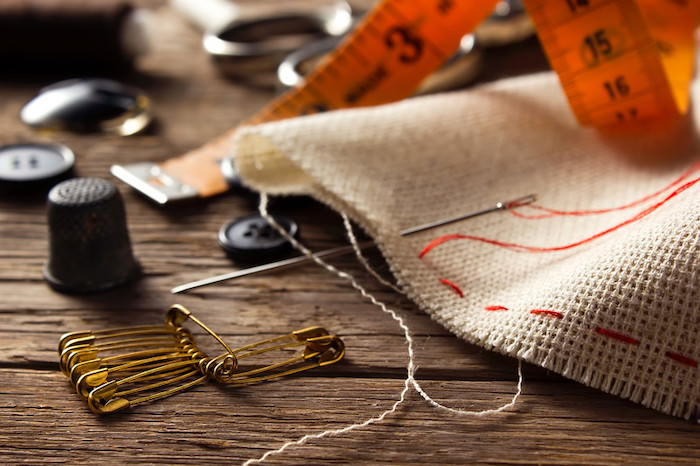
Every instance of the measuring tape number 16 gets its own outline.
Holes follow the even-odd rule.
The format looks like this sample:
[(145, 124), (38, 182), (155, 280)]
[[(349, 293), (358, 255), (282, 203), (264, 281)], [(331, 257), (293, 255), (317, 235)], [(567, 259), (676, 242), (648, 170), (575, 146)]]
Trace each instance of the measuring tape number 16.
[(689, 85), (692, 77), (694, 61), (694, 33), (700, 13), (700, 2), (695, 0), (524, 0), (552, 67), (557, 73), (572, 109), (582, 125), (603, 127), (664, 121), (686, 112), (689, 104)]
[[(665, 120), (687, 112), (694, 55), (694, 32), (700, 13), (700, 0), (523, 0), (551, 64), (558, 75), (574, 113), (582, 125), (605, 127)], [(473, 1), (447, 0), (382, 0), (364, 19), (354, 32), (309, 75), (302, 86), (287, 91), (243, 124), (257, 124), (334, 109), (377, 105), (408, 98), (424, 79), (451, 56), (463, 36), (471, 31), (492, 12), (498, 0)], [(228, 190), (225, 166), (230, 166), (229, 147), (235, 129), (193, 151), (158, 164), (148, 162), (112, 167), (113, 174), (159, 203), (186, 198), (211, 196)]]

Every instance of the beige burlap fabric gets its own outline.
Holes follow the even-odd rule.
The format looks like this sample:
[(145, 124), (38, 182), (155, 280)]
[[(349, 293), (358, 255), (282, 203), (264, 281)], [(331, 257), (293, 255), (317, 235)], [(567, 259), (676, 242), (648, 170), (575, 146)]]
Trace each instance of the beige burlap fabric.
[[(700, 412), (700, 259), (700, 183), (679, 194), (646, 217), (587, 244), (559, 252), (539, 253), (518, 252), (465, 239), (442, 244), (419, 260), (419, 252), (432, 238), (454, 232), (535, 246), (558, 246), (572, 243), (612, 227), (664, 198), (664, 194), (628, 210), (588, 216), (560, 216), (532, 221), (501, 212), (407, 237), (398, 236), (401, 229), (494, 205), (498, 201), (536, 192), (539, 204), (565, 210), (596, 209), (623, 205), (667, 186), (698, 159), (697, 124), (692, 117), (663, 132), (614, 137), (579, 126), (572, 115), (554, 74), (544, 73), (454, 93), (412, 99), (381, 107), (340, 111), (272, 123), (240, 130), (233, 143), (237, 166), (246, 184), (271, 194), (307, 193), (352, 217), (375, 238), (403, 290), (428, 314), (455, 334), (472, 343), (543, 366), (585, 384), (676, 416), (696, 419)], [(463, 297), (440, 279), (448, 279), (462, 289)]]

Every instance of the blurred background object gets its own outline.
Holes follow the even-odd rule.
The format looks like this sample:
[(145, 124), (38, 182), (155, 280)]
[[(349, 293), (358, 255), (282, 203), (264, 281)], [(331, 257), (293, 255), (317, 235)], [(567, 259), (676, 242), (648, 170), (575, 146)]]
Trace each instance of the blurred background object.
[(149, 42), (147, 30), (148, 15), (146, 10), (135, 8), (124, 0), (3, 0), (0, 4), (0, 59), (3, 65), (1, 73), (39, 72), (58, 68), (68, 70), (113, 71), (131, 67), (137, 58), (149, 52)]

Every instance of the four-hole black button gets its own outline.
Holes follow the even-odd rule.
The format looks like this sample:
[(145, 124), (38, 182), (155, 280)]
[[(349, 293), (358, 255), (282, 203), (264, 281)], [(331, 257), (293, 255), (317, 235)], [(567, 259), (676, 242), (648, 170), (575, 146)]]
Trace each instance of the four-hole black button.
[[(261, 216), (256, 214), (240, 218), (226, 224), (219, 230), (218, 239), (220, 245), (234, 261), (244, 263), (261, 263), (280, 259), (289, 253), (294, 247), (271, 225)], [(298, 225), (291, 219), (277, 215), (272, 215), (276, 222), (280, 225), (293, 237), (297, 238), (299, 230)]]

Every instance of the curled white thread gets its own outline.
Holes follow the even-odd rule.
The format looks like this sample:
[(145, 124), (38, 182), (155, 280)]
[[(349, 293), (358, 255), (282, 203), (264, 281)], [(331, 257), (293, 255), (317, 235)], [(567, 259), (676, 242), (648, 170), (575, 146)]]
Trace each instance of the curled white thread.
[[(518, 380), (517, 391), (510, 402), (498, 408), (476, 412), (457, 409), (445, 406), (436, 401), (426, 393), (415, 378), (411, 378), (412, 383), (416, 391), (430, 404), (436, 408), (447, 411), (453, 414), (480, 417), (486, 416), (504, 411), (514, 406), (522, 391), (522, 367), (520, 359), (518, 362)], [(384, 285), (403, 295), (406, 295), (401, 289), (384, 279), (369, 263), (364, 256), (359, 246), (351, 223), (348, 217), (344, 212), (340, 212), (346, 232), (348, 238), (359, 261), (372, 276)], [(409, 341), (409, 346), (413, 343)]]
[[(398, 400), (388, 409), (379, 415), (368, 419), (360, 423), (355, 423), (339, 429), (330, 429), (314, 434), (307, 434), (298, 439), (285, 442), (280, 448), (268, 451), (259, 458), (247, 460), (242, 464), (246, 465), (263, 462), (270, 456), (283, 452), (289, 447), (304, 445), (310, 440), (317, 439), (349, 432), (383, 420), (387, 416), (395, 412), (404, 401), (410, 385), (429, 403), (436, 408), (447, 411), (454, 414), (481, 417), (501, 412), (514, 406), (522, 391), (522, 362), (518, 359), (518, 380), (517, 391), (510, 402), (498, 408), (481, 411), (470, 411), (447, 407), (434, 400), (426, 393), (415, 379), (414, 374), (416, 369), (413, 345), (414, 341), (408, 327), (401, 316), (366, 291), (352, 276), (317, 257), (307, 248), (290, 235), (275, 220), (267, 211), (268, 197), (266, 192), (260, 192), (259, 213), (271, 225), (297, 249), (316, 263), (335, 275), (348, 281), (360, 294), (392, 317), (403, 331), (407, 346), (408, 358), (406, 379)], [(362, 255), (352, 232), (351, 224), (343, 212), (343, 217), (348, 235), (358, 257), (362, 257), (361, 261), (368, 270), (372, 270)], [(375, 270), (372, 275), (379, 277)]]

